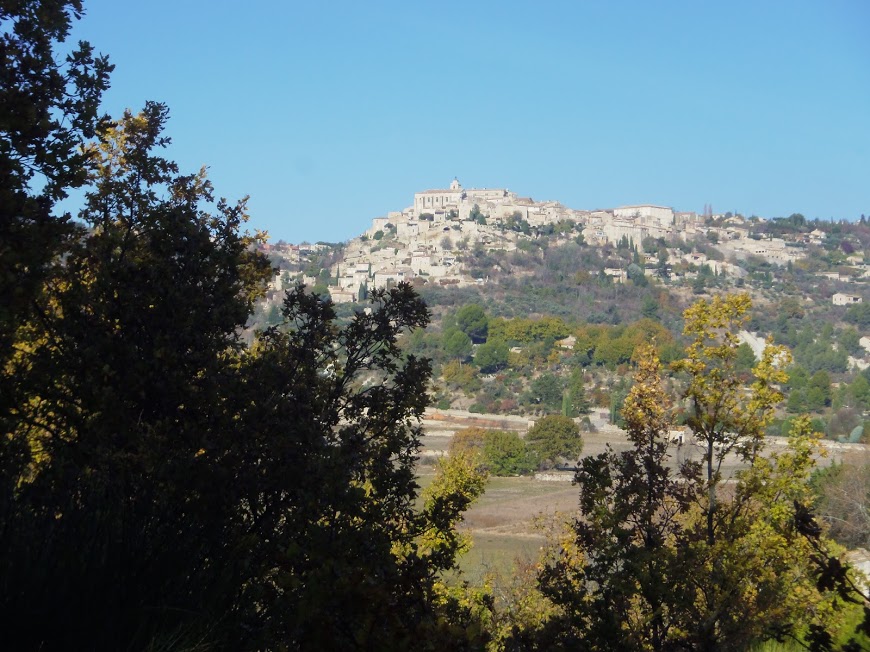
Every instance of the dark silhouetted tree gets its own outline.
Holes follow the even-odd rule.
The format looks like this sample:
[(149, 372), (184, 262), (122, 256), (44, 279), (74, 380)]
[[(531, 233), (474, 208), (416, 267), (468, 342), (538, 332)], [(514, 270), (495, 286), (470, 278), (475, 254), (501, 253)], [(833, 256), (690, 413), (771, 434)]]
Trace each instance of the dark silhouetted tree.
[(169, 142), (162, 132), (168, 113), (165, 106), (149, 102), (140, 114), (128, 113), (100, 129), (93, 179), (81, 217), (90, 229), (65, 248), (62, 264), (53, 265), (31, 319), (23, 324), (14, 363), (1, 371), (22, 388), (0, 443), (3, 494), (0, 509), (0, 619), (5, 643), (15, 649), (146, 649), (168, 645), (233, 649), (290, 649), (407, 648), (412, 640), (433, 648), (470, 644), (481, 630), (473, 613), (438, 585), (439, 573), (453, 567), (459, 547), (452, 529), (481, 485), (473, 468), (456, 468), (420, 509), (413, 469), (420, 444), (419, 419), (428, 402), (429, 361), (401, 353), (397, 343), (400, 333), (428, 324), (429, 311), (408, 284), (371, 293), (371, 309), (339, 325), (331, 303), (299, 286), (285, 294), (281, 325), (267, 329), (248, 347), (240, 335), (273, 270), (253, 246), (261, 237), (240, 231), (246, 218), (245, 203), (214, 202), (205, 172), (181, 176), (175, 164), (155, 153)]
[(661, 385), (660, 366), (652, 345), (642, 346), (635, 379), (622, 411), (632, 449), (619, 453), (609, 451), (581, 460), (575, 479), (580, 487), (580, 508), (582, 516), (571, 523), (575, 538), (563, 552), (545, 564), (539, 579), (544, 594), (563, 610), (557, 621), (565, 641), (582, 641), (579, 649), (640, 650), (667, 650), (670, 629), (678, 625), (670, 606), (684, 599), (678, 578), (681, 571), (672, 542), (683, 532), (678, 516), (687, 512), (690, 503), (684, 485), (673, 476), (669, 465), (668, 434), (671, 420), (670, 402)]

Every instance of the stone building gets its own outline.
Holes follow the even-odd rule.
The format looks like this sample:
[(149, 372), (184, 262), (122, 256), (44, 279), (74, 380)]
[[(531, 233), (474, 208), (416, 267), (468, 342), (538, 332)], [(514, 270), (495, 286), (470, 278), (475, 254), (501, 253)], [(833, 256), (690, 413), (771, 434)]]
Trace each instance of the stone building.
[(433, 214), (437, 211), (445, 211), (451, 208), (458, 209), (460, 202), (465, 197), (465, 192), (456, 178), (450, 184), (449, 189), (443, 189), (427, 190), (420, 192), (414, 194), (414, 212), (418, 216), (424, 213), (429, 213)]
[(833, 305), (839, 305), (837, 306), (847, 305), (851, 305), (863, 302), (862, 301), (862, 297), (858, 296), (841, 293), (835, 293), (832, 298)]
[(430, 214), (435, 215), (440, 212), (459, 211), (464, 207), (466, 214), (474, 204), (478, 204), (483, 211), (484, 205), (490, 203), (497, 204), (516, 199), (515, 193), (511, 193), (506, 189), (464, 189), (455, 177), (448, 189), (433, 189), (415, 193), (413, 208), (415, 215)]
[(614, 217), (624, 219), (634, 219), (639, 224), (646, 226), (657, 226), (661, 228), (668, 228), (672, 226), (674, 222), (674, 212), (672, 208), (652, 205), (631, 205), (614, 208), (613, 213)]

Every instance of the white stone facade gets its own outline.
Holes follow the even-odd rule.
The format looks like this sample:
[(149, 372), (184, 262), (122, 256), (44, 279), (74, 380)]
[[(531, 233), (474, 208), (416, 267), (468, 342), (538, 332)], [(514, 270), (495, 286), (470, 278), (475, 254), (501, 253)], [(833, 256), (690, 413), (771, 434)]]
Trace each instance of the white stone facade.
[(841, 293), (835, 293), (832, 298), (833, 305), (843, 306), (844, 305), (851, 305), (863, 302), (862, 301), (862, 297), (858, 296)]
[(613, 217), (627, 219), (635, 219), (639, 224), (669, 228), (674, 222), (674, 212), (672, 208), (652, 205), (633, 205), (618, 207), (613, 210)]

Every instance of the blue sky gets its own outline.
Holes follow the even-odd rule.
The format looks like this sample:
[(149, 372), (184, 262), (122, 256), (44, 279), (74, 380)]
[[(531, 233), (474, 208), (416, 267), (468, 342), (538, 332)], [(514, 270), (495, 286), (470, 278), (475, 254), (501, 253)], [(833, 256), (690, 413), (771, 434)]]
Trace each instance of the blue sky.
[(700, 212), (708, 202), (716, 212), (735, 211), (769, 217), (801, 212), (808, 217), (855, 219), (870, 209), (870, 3), (862, 1), (594, 2), (334, 2), (187, 0), (138, 2), (85, 0), (87, 14), (73, 35), (90, 41), (117, 65), (104, 108), (114, 115), (152, 99), (170, 105), (171, 156), (187, 171), (207, 164), (219, 195), (233, 198), (250, 194), (251, 226), (290, 242), (347, 240), (368, 228), (371, 218), (411, 205), (414, 191), (446, 186), (455, 175), (467, 187), (505, 187), (538, 200), (554, 198), (573, 208), (602, 208), (635, 203), (655, 203)]

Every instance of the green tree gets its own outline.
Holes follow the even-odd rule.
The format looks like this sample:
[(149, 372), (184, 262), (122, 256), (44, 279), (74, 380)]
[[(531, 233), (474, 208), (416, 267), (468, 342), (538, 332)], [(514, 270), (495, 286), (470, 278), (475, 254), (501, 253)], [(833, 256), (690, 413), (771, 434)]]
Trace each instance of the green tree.
[(507, 344), (502, 341), (490, 339), (478, 347), (474, 357), (475, 362), (483, 373), (492, 373), (507, 366), (509, 350)]
[[(468, 507), (484, 492), (488, 475), (480, 465), (479, 457), (474, 450), (456, 451), (439, 461), (434, 480), (421, 495), (424, 503), (423, 512), (424, 521), (432, 526), (420, 536), (419, 541), (430, 560), (438, 559), (437, 565), (446, 568), (453, 568), (457, 557), (471, 548), (471, 537), (467, 534), (458, 532), (457, 526)], [(406, 559), (413, 559), (416, 555), (415, 545), (406, 543), (401, 556)], [(372, 645), (380, 645), (379, 641), (372, 641)]]
[(553, 374), (549, 373), (544, 373), (530, 383), (529, 400), (535, 405), (548, 412), (555, 413), (561, 411), (564, 386), (560, 378)]
[(618, 365), (629, 361), (634, 351), (634, 344), (630, 339), (621, 337), (613, 338), (609, 334), (605, 334), (597, 343), (593, 356), (593, 361), (599, 365), (604, 365), (612, 369)]
[(586, 396), (584, 378), (584, 373), (582, 368), (575, 368), (572, 373), (568, 383), (567, 392), (567, 416), (572, 418), (587, 414), (591, 411), (591, 406)]
[(443, 366), (442, 371), (442, 376), (450, 389), (460, 389), (467, 395), (471, 395), (480, 389), (482, 382), (479, 376), (477, 368), (471, 365), (462, 365), (461, 361), (457, 360), (452, 360)]
[(802, 388), (790, 390), (786, 405), (787, 412), (791, 414), (801, 414), (811, 409), (807, 395), (807, 390)]
[(489, 338), (506, 341), (526, 343), (557, 340), (565, 337), (570, 334), (572, 330), (561, 318), (549, 316), (538, 319), (528, 319), (516, 318), (508, 320), (501, 318), (496, 318), (490, 321), (488, 334)]
[(813, 402), (818, 405), (815, 409), (820, 409), (831, 404), (832, 396), (832, 385), (830, 376), (825, 370), (819, 370), (811, 378), (808, 386), (814, 397)]
[(456, 321), (457, 327), (474, 341), (478, 343), (486, 340), (488, 329), (488, 319), (482, 308), (476, 304), (468, 304), (459, 309), (456, 315)]
[(3, 65), (0, 89), (0, 106), (4, 107), (0, 131), (4, 145), (0, 151), (0, 254), (0, 279), (3, 301), (0, 311), (4, 354), (8, 349), (13, 329), (40, 287), (45, 274), (76, 230), (67, 214), (58, 217), (52, 213), (57, 201), (67, 196), (69, 190), (85, 185), (91, 156), (87, 143), (94, 137), (101, 119), (98, 114), (100, 97), (108, 87), (112, 67), (105, 56), (96, 56), (90, 43), (81, 42), (64, 57), (60, 55), (73, 23), (84, 12), (80, 0), (6, 3), (0, 8), (0, 39)]
[(785, 297), (779, 301), (777, 308), (777, 316), (784, 319), (802, 319), (805, 314), (801, 301), (795, 297)]
[(486, 435), (490, 430), (474, 426), (472, 427), (463, 429), (456, 432), (451, 440), (449, 448), (449, 454), (471, 451), (481, 455)]
[[(543, 592), (561, 608), (542, 631), (559, 630), (564, 648), (600, 650), (742, 650), (767, 639), (794, 636), (831, 619), (830, 602), (816, 589), (812, 566), (815, 551), (793, 528), (793, 506), (808, 506), (812, 498), (808, 481), (819, 447), (806, 416), (794, 420), (788, 449), (761, 456), (762, 431), (781, 397), (773, 386), (784, 379), (779, 367), (788, 363), (784, 350), (769, 346), (754, 370), (755, 380), (747, 392), (735, 375), (737, 336), (750, 301), (744, 295), (697, 303), (686, 311), (687, 358), (675, 366), (687, 374), (685, 396), (692, 407), (688, 423), (704, 459), (680, 463), (678, 477), (671, 478), (666, 439), (670, 418), (653, 351), (645, 346), (639, 360), (637, 377), (622, 412), (633, 447), (620, 455), (612, 452), (582, 460), (576, 477), (581, 489), (581, 515), (545, 565), (540, 577)], [(720, 449), (728, 449), (745, 461), (746, 467), (733, 478), (733, 486), (724, 491)]]
[(749, 372), (756, 363), (756, 359), (755, 354), (750, 346), (745, 341), (739, 345), (737, 350), (736, 365), (737, 369), (743, 372)]
[(622, 414), (623, 406), (629, 390), (625, 379), (621, 379), (612, 390), (610, 393), (609, 410), (609, 415), (610, 423), (622, 428), (624, 425)]
[(687, 422), (703, 452), (703, 476), (707, 486), (709, 503), (705, 511), (708, 542), (712, 545), (715, 535), (718, 486), (721, 481), (721, 471), (726, 455), (733, 453), (750, 463), (756, 458), (762, 444), (764, 429), (773, 417), (773, 407), (784, 397), (775, 387), (788, 379), (783, 369), (789, 352), (783, 348), (768, 344), (760, 362), (753, 371), (756, 378), (749, 402), (741, 400), (741, 384), (735, 371), (739, 341), (735, 333), (747, 322), (751, 302), (747, 294), (739, 294), (699, 301), (685, 312), (685, 336), (691, 339), (686, 358), (673, 364), (673, 369), (687, 373), (690, 380), (684, 395), (691, 408)]
[(579, 428), (573, 420), (560, 414), (544, 416), (535, 423), (526, 435), (526, 441), (542, 462), (548, 461), (554, 463), (561, 458), (566, 458), (574, 462), (582, 451), (583, 443), (579, 433)]
[[(769, 343), (753, 371), (754, 380), (746, 392), (736, 373), (737, 332), (744, 327), (751, 304), (748, 295), (730, 295), (696, 303), (685, 312), (685, 336), (690, 339), (686, 358), (672, 366), (688, 376), (683, 398), (691, 406), (686, 423), (703, 459), (683, 462), (681, 472), (695, 503), (679, 562), (690, 581), (691, 601), (682, 606), (684, 649), (732, 649), (791, 631), (809, 618), (821, 599), (812, 591), (808, 568), (810, 552), (795, 536), (784, 514), (791, 501), (809, 501), (807, 482), (815, 449), (808, 419), (798, 419), (789, 452), (762, 457), (765, 430), (773, 418), (774, 408), (783, 398), (777, 387), (787, 379), (783, 369), (790, 363), (787, 350)], [(728, 455), (736, 455), (749, 469), (738, 476), (736, 492), (723, 492), (723, 465)]]
[(848, 327), (844, 329), (840, 334), (838, 341), (840, 347), (851, 356), (861, 357), (866, 353), (860, 343), (861, 336), (855, 328)]
[(526, 474), (534, 469), (537, 463), (534, 453), (516, 432), (493, 430), (476, 427), (472, 427), (456, 432), (450, 443), (449, 455), (470, 454), (477, 456), (478, 463), (484, 467), (486, 471), (496, 476), (506, 476)]
[[(35, 306), (42, 302), (47, 280), (53, 276), (67, 247), (83, 233), (67, 213), (57, 214), (57, 205), (71, 190), (85, 185), (93, 154), (88, 145), (100, 123), (99, 104), (102, 93), (108, 88), (112, 67), (105, 56), (96, 56), (93, 47), (85, 41), (72, 48), (65, 43), (75, 20), (82, 16), (82, 0), (46, 0), (42, 2), (4, 2), (0, 7), (0, 185), (0, 365), (0, 426), (4, 434), (15, 428), (18, 407), (28, 394), (24, 369), (10, 374), (10, 365), (17, 366), (16, 353), (29, 345), (28, 325), (34, 316)], [(25, 463), (16, 443), (1, 443), (0, 466)], [(5, 504), (10, 487), (0, 487), (0, 504)]]
[(806, 369), (798, 364), (794, 364), (788, 368), (788, 379), (785, 384), (792, 389), (804, 389), (809, 385), (810, 375)]
[(637, 287), (645, 287), (648, 285), (648, 281), (642, 268), (637, 263), (631, 263), (627, 269), (627, 276)]
[(524, 440), (516, 432), (502, 431), (488, 431), (484, 438), (483, 449), (483, 457), (486, 467), (492, 475), (501, 476), (523, 475), (531, 472), (537, 466), (537, 461), (533, 451), (529, 448)]
[(448, 357), (455, 359), (466, 360), (471, 357), (472, 349), (472, 342), (468, 335), (457, 329), (445, 331), (442, 339), (444, 350)]
[(472, 221), (478, 221), (484, 217), (480, 210), (479, 205), (475, 203), (472, 208), (469, 214), (469, 219)]
[(641, 313), (644, 318), (653, 319), (658, 319), (660, 309), (659, 302), (651, 296), (644, 297), (641, 309)]
[[(841, 641), (843, 645), (837, 646), (832, 631), (831, 623), (815, 624), (810, 625), (802, 643), (813, 652), (833, 652), (838, 649), (844, 652), (857, 652), (870, 648), (870, 591), (855, 580), (854, 568), (849, 563), (843, 563), (841, 554), (823, 535), (823, 529), (819, 525), (811, 508), (804, 504), (796, 502), (794, 506), (794, 529), (803, 536), (813, 552), (814, 571), (818, 588), (822, 591), (833, 591), (847, 604), (853, 605), (858, 609), (863, 611), (863, 618), (856, 623), (848, 641)], [(845, 638), (841, 631), (837, 638)]]
[(245, 218), (244, 204), (212, 203), (210, 185), (203, 174), (180, 176), (175, 165), (152, 152), (169, 142), (160, 134), (168, 113), (162, 105), (148, 103), (144, 112), (102, 126), (91, 188), (81, 217), (90, 230), (65, 249), (63, 265), (56, 266), (37, 306), (38, 319), (28, 323), (29, 346), (19, 350), (18, 371), (27, 393), (5, 435), (3, 457), (15, 450), (22, 466), (3, 465), (3, 486), (12, 488), (3, 500), (0, 576), (5, 587), (4, 628), (13, 641), (21, 637), (22, 647), (127, 647), (146, 644), (150, 635), (188, 626), (196, 630), (216, 614), (233, 608), (229, 597), (239, 569), (231, 563), (218, 572), (213, 563), (223, 557), (234, 508), (212, 490), (226, 470), (203, 452), (226, 445), (241, 423), (232, 415), (239, 378), (240, 333), (271, 270), (267, 260), (251, 251), (256, 238), (238, 232)]
[(858, 375), (849, 386), (849, 393), (853, 399), (855, 406), (864, 409), (870, 408), (870, 382), (862, 375)]
[(870, 303), (858, 303), (847, 308), (844, 315), (844, 320), (857, 326), (865, 329), (870, 327)]
[(669, 279), (670, 273), (668, 262), (669, 256), (667, 248), (663, 247), (659, 249), (657, 256), (657, 264), (656, 268), (660, 277), (663, 279)]

